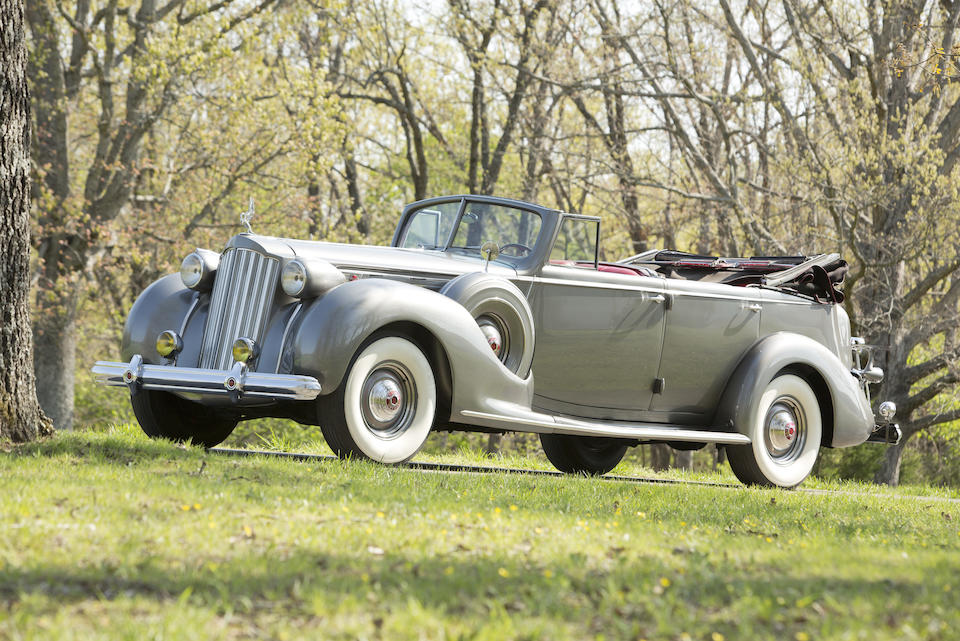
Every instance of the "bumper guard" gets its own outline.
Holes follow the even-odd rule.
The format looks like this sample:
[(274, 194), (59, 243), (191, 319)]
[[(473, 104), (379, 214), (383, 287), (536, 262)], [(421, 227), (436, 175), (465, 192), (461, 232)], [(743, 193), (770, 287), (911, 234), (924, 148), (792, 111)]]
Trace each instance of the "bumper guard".
[(230, 371), (145, 364), (138, 353), (127, 363), (120, 362), (98, 361), (92, 369), (96, 381), (109, 386), (127, 386), (133, 391), (140, 389), (200, 393), (226, 396), (231, 395), (289, 400), (313, 400), (320, 394), (321, 386), (318, 380), (312, 377), (299, 375), (252, 372), (242, 363), (236, 362)]

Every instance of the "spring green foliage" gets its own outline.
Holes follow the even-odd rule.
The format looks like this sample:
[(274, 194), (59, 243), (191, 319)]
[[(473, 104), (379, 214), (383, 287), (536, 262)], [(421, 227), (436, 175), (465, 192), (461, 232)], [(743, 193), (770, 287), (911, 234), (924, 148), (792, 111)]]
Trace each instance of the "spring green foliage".
[(103, 433), (66, 433), (0, 456), (0, 639), (268, 638), (657, 639), (735, 639), (948, 638), (960, 625), (956, 601), (960, 563), (960, 509), (948, 498), (907, 496), (901, 491), (842, 485), (839, 492), (769, 491), (687, 484), (640, 484), (588, 478), (501, 474), (480, 475), (439, 473), (342, 461), (303, 463), (280, 459), (228, 457), (147, 439), (128, 426)]
[[(86, 369), (94, 358), (116, 358), (123, 319), (137, 294), (197, 245), (216, 249), (241, 228), (237, 214), (256, 198), (255, 230), (263, 234), (377, 244), (388, 243), (402, 205), (418, 197), (470, 191), (517, 197), (603, 218), (602, 259), (615, 260), (647, 247), (664, 246), (717, 255), (840, 252), (851, 261), (846, 308), (889, 375), (874, 397), (896, 400), (912, 452), (925, 455), (923, 478), (956, 483), (957, 402), (960, 302), (956, 165), (960, 156), (960, 92), (955, 85), (959, 4), (911, 0), (888, 10), (875, 3), (722, 2), (704, 8), (687, 1), (625, 6), (602, 0), (589, 3), (504, 1), (412, 3), (397, 0), (300, 2), (192, 0), (113, 2), (105, 0), (36, 0), (30, 13), (36, 126), (34, 234), (38, 273), (34, 312), (41, 336), (78, 330), (77, 422), (123, 419), (126, 410), (90, 390)], [(900, 449), (880, 461), (856, 456), (831, 468), (866, 479), (883, 465), (879, 480), (894, 483), (900, 477)], [(44, 363), (66, 363), (74, 345), (40, 342)], [(73, 378), (47, 386), (60, 396), (72, 394)], [(65, 127), (40, 126), (60, 115)]]

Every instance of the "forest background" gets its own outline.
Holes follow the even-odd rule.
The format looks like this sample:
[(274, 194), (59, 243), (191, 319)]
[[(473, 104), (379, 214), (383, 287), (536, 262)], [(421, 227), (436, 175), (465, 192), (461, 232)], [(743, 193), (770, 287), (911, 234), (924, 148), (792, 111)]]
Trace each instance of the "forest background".
[[(26, 5), (33, 118), (33, 309), (36, 371), (41, 404), (60, 429), (131, 419), (124, 396), (95, 387), (88, 372), (94, 359), (117, 357), (123, 320), (137, 294), (196, 246), (216, 249), (241, 228), (239, 215), (254, 198), (258, 233), (357, 243), (388, 244), (403, 203), (434, 195), (465, 192), (513, 197), (603, 218), (602, 259), (613, 260), (657, 246), (723, 256), (841, 252), (851, 263), (845, 303), (856, 333), (875, 346), (886, 379), (873, 396), (896, 401), (905, 438), (899, 447), (825, 451), (817, 473), (896, 484), (901, 480), (960, 485), (959, 367), (960, 254), (958, 250), (960, 129), (959, 1), (721, 1), (704, 9), (687, 0), (622, 3), (611, 1), (415, 0), (29, 0)], [(506, 439), (500, 447), (529, 447), (524, 439)]]

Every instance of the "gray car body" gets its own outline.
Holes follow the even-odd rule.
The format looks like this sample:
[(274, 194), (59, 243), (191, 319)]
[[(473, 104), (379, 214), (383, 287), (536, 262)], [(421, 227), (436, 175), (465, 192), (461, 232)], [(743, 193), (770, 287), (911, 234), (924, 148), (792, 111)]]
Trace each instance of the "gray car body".
[[(315, 377), (322, 395), (336, 391), (362, 345), (381, 333), (413, 333), (430, 358), (444, 402), (437, 427), (613, 436), (649, 441), (743, 443), (761, 392), (776, 375), (786, 370), (801, 373), (817, 393), (825, 428), (823, 445), (842, 447), (865, 442), (875, 426), (869, 401), (853, 370), (848, 321), (842, 308), (779, 290), (616, 273), (550, 264), (550, 250), (566, 213), (508, 199), (455, 195), (412, 204), (405, 209), (390, 248), (283, 239), (247, 234), (235, 235), (224, 249), (245, 248), (285, 262), (294, 258), (321, 259), (339, 268), (349, 280), (310, 300), (291, 299), (277, 288), (251, 371)], [(417, 208), (456, 201), (500, 204), (537, 213), (543, 221), (539, 240), (528, 256), (486, 263), (478, 257), (442, 251), (400, 248), (406, 221)], [(185, 288), (178, 275), (169, 275), (149, 286), (132, 307), (123, 332), (122, 357), (173, 369), (198, 367), (211, 296)], [(484, 271), (515, 286), (527, 298), (536, 334), (531, 373), (513, 374), (497, 359), (469, 311), (438, 290), (454, 277)], [(248, 416), (290, 415), (290, 406), (299, 406), (301, 420), (310, 421), (309, 402), (263, 397), (239, 397), (186, 389), (170, 389), (191, 401), (238, 410)], [(185, 346), (173, 363), (156, 353), (156, 335), (171, 328), (179, 333)]]

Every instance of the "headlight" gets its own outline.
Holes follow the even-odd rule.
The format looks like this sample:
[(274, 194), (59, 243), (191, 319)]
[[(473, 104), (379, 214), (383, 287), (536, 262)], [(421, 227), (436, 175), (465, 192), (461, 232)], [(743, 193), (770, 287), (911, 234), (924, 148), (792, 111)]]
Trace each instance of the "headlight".
[(283, 290), (288, 296), (295, 297), (299, 296), (305, 289), (307, 284), (307, 272), (306, 268), (300, 260), (292, 260), (285, 265), (281, 274), (281, 286)]
[(297, 258), (287, 262), (282, 269), (280, 279), (281, 287), (285, 294), (292, 297), (307, 298), (318, 296), (338, 285), (346, 282), (346, 278), (340, 270), (328, 262), (320, 259), (307, 259)]
[(183, 345), (182, 340), (178, 334), (171, 330), (165, 330), (159, 334), (156, 340), (156, 349), (160, 356), (167, 358), (174, 356), (182, 350)]
[(212, 286), (214, 274), (219, 264), (219, 255), (212, 251), (199, 249), (184, 258), (181, 264), (180, 273), (183, 284), (190, 289), (206, 289)]

